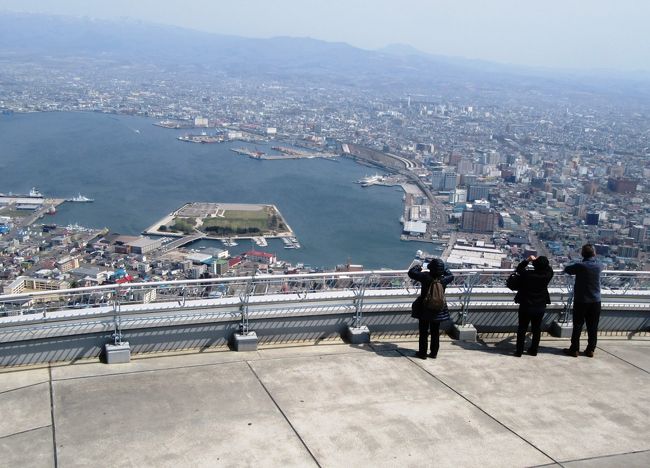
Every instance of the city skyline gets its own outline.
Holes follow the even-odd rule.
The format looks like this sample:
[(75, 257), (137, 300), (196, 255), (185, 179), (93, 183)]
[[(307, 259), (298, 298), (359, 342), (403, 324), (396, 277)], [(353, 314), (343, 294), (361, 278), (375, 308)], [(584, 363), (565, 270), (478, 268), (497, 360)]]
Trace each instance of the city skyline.
[(222, 34), (261, 38), (282, 36), (307, 37), (333, 42), (344, 42), (363, 49), (379, 49), (392, 44), (406, 44), (428, 54), (465, 58), (514, 65), (575, 70), (649, 71), (647, 48), (649, 36), (645, 26), (650, 15), (650, 4), (633, 0), (612, 3), (602, 0), (587, 3), (580, 1), (561, 2), (556, 0), (545, 2), (544, 6), (523, 4), (512, 0), (500, 0), (486, 5), (471, 1), (452, 2), (448, 1), (425, 2), (416, 0), (408, 0), (397, 10), (393, 2), (383, 0), (373, 3), (372, 11), (360, 2), (331, 2), (304, 7), (304, 2), (285, 0), (270, 3), (251, 0), (234, 4), (216, 4), (200, 0), (194, 3), (191, 13), (187, 8), (167, 2), (142, 1), (135, 3), (120, 0), (108, 3), (65, 0), (52, 4), (38, 0), (27, 1), (1, 0), (0, 11), (85, 16), (107, 19), (127, 18)]

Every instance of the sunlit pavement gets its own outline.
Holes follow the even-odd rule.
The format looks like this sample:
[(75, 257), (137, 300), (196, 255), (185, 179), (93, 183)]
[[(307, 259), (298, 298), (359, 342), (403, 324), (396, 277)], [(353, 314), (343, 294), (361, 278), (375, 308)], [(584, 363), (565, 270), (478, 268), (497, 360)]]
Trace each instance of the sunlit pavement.
[(650, 337), (601, 337), (595, 358), (564, 356), (561, 352), (568, 342), (543, 339), (538, 356), (513, 357), (513, 337), (494, 338), (490, 343), (472, 344), (443, 340), (438, 359), (419, 360), (413, 356), (416, 342), (386, 339), (358, 347), (337, 343), (275, 347), (244, 354), (225, 350), (186, 354), (137, 356), (128, 364), (106, 365), (93, 360), (38, 368), (4, 370), (0, 377), (0, 466), (155, 466), (301, 466), (347, 467), (356, 466), (496, 466), (650, 466)]

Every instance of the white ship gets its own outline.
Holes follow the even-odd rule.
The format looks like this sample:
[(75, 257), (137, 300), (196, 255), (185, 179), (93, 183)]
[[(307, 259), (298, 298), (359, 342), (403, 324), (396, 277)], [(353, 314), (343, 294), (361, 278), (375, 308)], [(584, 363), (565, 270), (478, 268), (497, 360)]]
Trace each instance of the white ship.
[(367, 176), (356, 182), (360, 184), (361, 184), (362, 187), (368, 187), (368, 186), (382, 183), (386, 177), (376, 174), (372, 176)]
[(72, 198), (65, 200), (70, 202), (87, 203), (94, 202), (94, 199), (84, 196), (79, 193), (78, 195)]
[(226, 239), (222, 239), (221, 242), (227, 247), (233, 247), (238, 245), (237, 241), (236, 243), (232, 238), (228, 238)]
[(254, 237), (252, 238), (254, 242), (257, 246), (264, 247), (268, 246), (268, 242), (266, 241), (265, 237), (261, 236), (257, 237)]
[(41, 192), (39, 191), (34, 187), (33, 186), (29, 193), (29, 197), (32, 198), (43, 198), (43, 196)]

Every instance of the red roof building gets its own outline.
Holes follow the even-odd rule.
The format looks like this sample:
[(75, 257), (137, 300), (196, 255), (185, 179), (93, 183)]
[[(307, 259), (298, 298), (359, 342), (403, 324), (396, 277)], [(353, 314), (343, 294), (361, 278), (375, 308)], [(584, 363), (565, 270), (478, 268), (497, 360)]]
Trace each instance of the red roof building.
[(267, 264), (271, 264), (276, 263), (277, 257), (273, 254), (261, 251), (253, 250), (243, 253), (247, 260), (255, 262)]

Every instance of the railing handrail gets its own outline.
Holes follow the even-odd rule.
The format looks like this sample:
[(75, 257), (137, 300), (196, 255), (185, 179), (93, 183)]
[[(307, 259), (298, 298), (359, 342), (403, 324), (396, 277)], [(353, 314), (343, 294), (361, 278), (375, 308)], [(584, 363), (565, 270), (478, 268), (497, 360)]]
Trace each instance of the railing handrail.
[[(252, 275), (245, 276), (209, 278), (157, 281), (101, 285), (77, 288), (57, 289), (42, 291), (32, 291), (23, 293), (4, 295), (0, 295), (0, 302), (8, 302), (14, 300), (43, 297), (50, 297), (54, 295), (65, 295), (120, 290), (127, 288), (156, 288), (160, 286), (189, 286), (196, 285), (205, 286), (213, 284), (226, 284), (251, 281)], [(349, 272), (340, 271), (334, 272), (277, 274), (260, 274), (254, 276), (256, 283), (270, 280), (279, 281), (284, 280), (318, 278), (331, 279), (336, 278), (365, 277), (373, 275), (406, 275), (408, 270), (368, 270)], [(496, 274), (503, 275), (510, 274), (514, 269), (450, 269), (455, 275), (464, 276), (471, 274)], [(650, 276), (650, 271), (603, 270), (603, 276), (613, 275), (635, 277)], [(562, 269), (554, 269), (555, 275), (564, 274)]]

